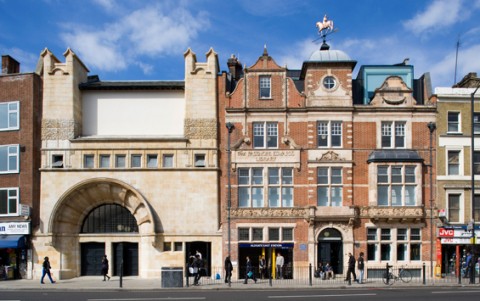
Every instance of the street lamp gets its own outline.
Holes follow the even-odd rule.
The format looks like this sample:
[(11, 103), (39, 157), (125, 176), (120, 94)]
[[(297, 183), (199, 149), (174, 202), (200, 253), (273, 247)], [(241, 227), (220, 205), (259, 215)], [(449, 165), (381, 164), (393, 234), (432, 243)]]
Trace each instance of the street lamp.
[(470, 273), (470, 284), (475, 284), (475, 251), (474, 253), (476, 240), (475, 233), (475, 175), (474, 164), (475, 142), (474, 138), (475, 134), (475, 128), (474, 115), (475, 117), (474, 108), (474, 102), (475, 94), (480, 87), (480, 83), (476, 88), (471, 94), (471, 196), (472, 218), (471, 222), (472, 226), (472, 236), (471, 240), (472, 248), (471, 253), (472, 255)]
[(427, 126), (430, 132), (430, 163), (429, 167), (430, 185), (430, 265), (431, 277), (433, 280), (433, 272), (434, 274), (433, 267), (433, 132), (434, 132), (436, 128), (436, 124), (433, 122), (428, 122)]
[[(227, 142), (227, 159), (228, 163), (227, 164), (227, 176), (228, 180), (227, 197), (227, 212), (228, 234), (228, 255), (231, 260), (231, 134), (233, 131), (235, 127), (232, 122), (229, 122), (225, 124), (228, 131)], [(231, 284), (231, 277), (229, 277), (229, 287)]]

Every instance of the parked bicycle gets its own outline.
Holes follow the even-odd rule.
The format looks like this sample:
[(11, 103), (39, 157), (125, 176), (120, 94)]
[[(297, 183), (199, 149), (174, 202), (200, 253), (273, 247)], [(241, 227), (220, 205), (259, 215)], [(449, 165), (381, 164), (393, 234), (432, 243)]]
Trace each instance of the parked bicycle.
[(412, 276), (411, 272), (407, 270), (402, 266), (399, 270), (397, 275), (396, 276), (393, 272), (392, 266), (388, 266), (388, 272), (385, 272), (383, 276), (383, 282), (387, 285), (392, 285), (395, 281), (400, 280), (405, 283), (409, 283), (411, 281), (412, 277)]

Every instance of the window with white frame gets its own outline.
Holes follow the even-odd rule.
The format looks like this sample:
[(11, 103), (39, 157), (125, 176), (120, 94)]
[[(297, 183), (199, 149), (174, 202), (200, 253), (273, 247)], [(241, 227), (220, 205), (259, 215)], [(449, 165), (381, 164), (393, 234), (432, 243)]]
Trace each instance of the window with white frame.
[(262, 99), (269, 98), (271, 98), (271, 77), (269, 76), (259, 76), (260, 97)]
[[(270, 227), (238, 227), (238, 241), (272, 241), (276, 242), (281, 241), (294, 241), (293, 231), (293, 227)], [(264, 235), (266, 229), (267, 236)]]
[(474, 112), (474, 121), (473, 119), (474, 125), (474, 133), (476, 134), (480, 134), (480, 113), (478, 112)]
[(250, 228), (238, 228), (238, 240), (241, 241), (250, 241)]
[(0, 174), (11, 173), (18, 173), (19, 171), (19, 145), (0, 145)]
[(18, 188), (0, 188), (0, 216), (14, 216), (18, 215), (19, 199), (19, 192)]
[(396, 228), (397, 234), (397, 261), (416, 261), (420, 260), (421, 248), (421, 233), (420, 229), (416, 228)]
[(317, 121), (317, 141), (318, 147), (341, 147), (342, 143), (342, 121)]
[(289, 168), (270, 167), (268, 170), (268, 207), (293, 207), (293, 168)]
[[(253, 168), (238, 168), (238, 191), (239, 207), (253, 207), (257, 208), (262, 207), (293, 207), (293, 168), (287, 167), (271, 167), (266, 169), (266, 174), (264, 174), (265, 169), (261, 167), (257, 167)], [(265, 191), (267, 194), (266, 199), (264, 195)], [(269, 200), (267, 204), (265, 204), (265, 200)]]
[(84, 155), (84, 168), (94, 168), (94, 155), (92, 154), (88, 154)]
[[(367, 260), (372, 261), (417, 261), (421, 260), (421, 229), (417, 228), (367, 228)], [(396, 259), (394, 256), (396, 253)]]
[(110, 155), (105, 154), (101, 154), (99, 157), (99, 167), (102, 168), (110, 168)]
[(447, 157), (448, 162), (447, 167), (447, 174), (450, 175), (459, 175), (460, 173), (460, 150), (449, 150), (447, 153), (448, 159)]
[(17, 130), (19, 129), (19, 104), (18, 100), (13, 102), (8, 102), (0, 103), (0, 131)]
[(256, 227), (252, 228), (252, 240), (255, 241), (263, 241), (263, 228), (254, 228)]
[(276, 227), (271, 227), (273, 228), (268, 228), (268, 237), (269, 241), (280, 241), (280, 228)]
[(330, 206), (334, 207), (338, 206), (342, 206), (343, 192), (342, 167), (319, 167), (317, 170), (317, 206)]
[(253, 122), (253, 148), (278, 148), (278, 126), (276, 122)]
[(377, 168), (377, 202), (378, 206), (414, 206), (417, 204), (416, 195), (417, 186), (418, 186), (416, 174), (416, 165), (379, 165)]
[(474, 151), (473, 162), (473, 170), (475, 175), (479, 175), (480, 173), (480, 151)]
[(450, 133), (459, 133), (460, 131), (460, 113), (458, 112), (448, 112), (447, 123), (448, 121), (447, 127), (447, 131)]
[(459, 193), (449, 193), (447, 197), (447, 214), (448, 222), (451, 223), (457, 223), (461, 222), (461, 194)]
[(389, 122), (381, 122), (381, 144), (382, 148), (406, 148), (406, 123), (403, 121), (391, 121)]

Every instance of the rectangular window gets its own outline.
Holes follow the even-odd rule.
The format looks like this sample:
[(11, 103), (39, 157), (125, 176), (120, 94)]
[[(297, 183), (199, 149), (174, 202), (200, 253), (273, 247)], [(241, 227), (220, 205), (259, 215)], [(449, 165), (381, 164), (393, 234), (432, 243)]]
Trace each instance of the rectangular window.
[(205, 158), (205, 154), (195, 154), (194, 159), (194, 166), (197, 167), (205, 167), (206, 165)]
[(278, 128), (277, 123), (273, 122), (254, 122), (253, 125), (253, 148), (278, 148)]
[(238, 168), (239, 202), (239, 207), (263, 207), (264, 200), (263, 193), (263, 168)]
[(124, 155), (116, 155), (115, 158), (115, 167), (118, 168), (125, 168), (126, 166), (126, 156)]
[(86, 154), (88, 155), (84, 155), (84, 168), (94, 168), (94, 155), (90, 154)]
[(448, 127), (447, 131), (452, 133), (456, 133), (460, 132), (460, 126), (459, 128), (460, 122), (460, 113), (458, 112), (448, 112)]
[(268, 168), (268, 203), (269, 207), (293, 207), (293, 168)]
[(371, 260), (372, 261), (376, 260), (376, 256), (378, 243), (377, 234), (377, 229), (369, 228), (367, 228), (367, 260)]
[(269, 241), (280, 241), (280, 229), (278, 228), (270, 228), (268, 229), (269, 237)]
[(460, 222), (460, 194), (449, 194), (448, 197), (448, 221), (451, 223), (456, 223)]
[(475, 221), (479, 221), (480, 219), (480, 196), (479, 194), (475, 194), (474, 203), (474, 217)]
[(259, 76), (260, 97), (261, 98), (271, 98), (271, 77), (269, 76)]
[(14, 102), (10, 102), (0, 103), (0, 131), (17, 130), (19, 129), (19, 103), (20, 102), (16, 101)]
[(380, 247), (380, 257), (382, 261), (389, 261), (391, 257), (391, 241), (390, 243), (391, 237), (391, 229), (380, 229), (381, 231), (380, 242), (381, 240)]
[(401, 121), (397, 121), (393, 122), (381, 122), (381, 134), (382, 132), (381, 140), (381, 144), (382, 148), (405, 148), (406, 135), (405, 130), (406, 132), (406, 123)]
[(238, 228), (238, 240), (241, 241), (250, 241), (250, 229), (248, 228)]
[(474, 174), (476, 175), (480, 175), (480, 151), (474, 151), (473, 164), (474, 162), (473, 166)]
[(142, 167), (142, 155), (138, 154), (133, 154), (131, 155), (131, 159), (130, 166), (133, 168), (138, 168)]
[(170, 242), (164, 242), (164, 252), (169, 251), (173, 250), (172, 249), (172, 243)]
[(156, 154), (147, 154), (147, 167), (150, 168), (157, 168), (158, 166), (158, 155)]
[(420, 229), (410, 229), (410, 260), (415, 261), (417, 261), (421, 259), (421, 233)]
[(474, 114), (474, 133), (476, 134), (480, 134), (480, 113), (476, 112)]
[(282, 240), (285, 241), (293, 241), (293, 228), (282, 228)]
[(5, 173), (18, 173), (19, 171), (19, 145), (1, 145), (0, 148), (0, 174)]
[(252, 240), (255, 241), (263, 241), (263, 228), (252, 228)]
[(6, 216), (10, 215), (14, 216), (18, 215), (19, 199), (19, 192), (18, 188), (0, 188), (0, 216)]
[(342, 167), (319, 167), (317, 170), (317, 206), (342, 206), (343, 193)]
[(101, 168), (110, 168), (110, 155), (100, 155), (99, 162), (100, 169)]
[(169, 168), (173, 167), (173, 154), (164, 154), (163, 157), (163, 165), (161, 165), (165, 168)]
[(181, 251), (183, 250), (183, 246), (182, 242), (174, 242), (174, 251)]
[(63, 168), (64, 164), (63, 163), (63, 155), (52, 155), (52, 168)]
[(317, 141), (318, 147), (341, 147), (342, 143), (342, 121), (318, 121), (317, 124)]
[(458, 150), (452, 150), (448, 151), (448, 171), (447, 169), (448, 175), (459, 175), (460, 167), (460, 161), (459, 159), (460, 155), (460, 151)]
[(377, 202), (378, 206), (415, 206), (417, 203), (416, 196), (416, 192), (418, 185), (415, 171), (417, 166), (409, 165), (395, 165), (389, 166), (379, 165), (377, 168)]

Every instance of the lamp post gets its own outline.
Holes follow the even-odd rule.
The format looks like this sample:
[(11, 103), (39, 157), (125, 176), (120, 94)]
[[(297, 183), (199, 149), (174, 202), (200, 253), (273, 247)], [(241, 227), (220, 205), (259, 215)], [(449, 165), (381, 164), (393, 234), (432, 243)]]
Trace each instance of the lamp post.
[(471, 251), (472, 257), (471, 261), (470, 274), (470, 284), (475, 284), (475, 251), (474, 253), (476, 241), (475, 232), (475, 172), (474, 168), (475, 138), (474, 140), (475, 134), (475, 125), (474, 118), (475, 114), (474, 107), (474, 102), (475, 94), (480, 87), (480, 83), (476, 88), (471, 94), (471, 196), (472, 218), (471, 222), (472, 228), (472, 232), (471, 245), (472, 243)]
[[(227, 213), (228, 233), (228, 255), (231, 260), (231, 134), (233, 131), (235, 127), (234, 127), (233, 123), (229, 122), (225, 124), (228, 131), (227, 142), (227, 176), (228, 180), (227, 197)], [(231, 277), (229, 277), (229, 286), (231, 286)]]
[(433, 132), (434, 132), (436, 128), (436, 124), (433, 122), (428, 122), (427, 126), (430, 132), (430, 151), (429, 149), (430, 155), (429, 173), (430, 179), (429, 177), (430, 185), (430, 264), (431, 278), (433, 279), (434, 272), (433, 269)]

